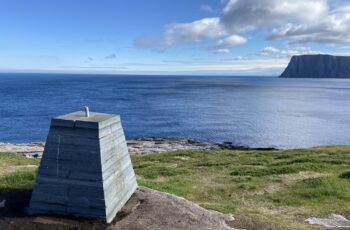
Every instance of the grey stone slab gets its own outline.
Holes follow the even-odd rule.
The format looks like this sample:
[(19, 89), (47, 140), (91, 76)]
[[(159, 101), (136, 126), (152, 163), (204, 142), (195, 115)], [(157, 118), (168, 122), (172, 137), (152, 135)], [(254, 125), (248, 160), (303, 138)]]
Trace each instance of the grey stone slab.
[(135, 182), (132, 188), (128, 190), (126, 190), (126, 192), (123, 198), (117, 203), (116, 203), (117, 205), (109, 207), (106, 208), (107, 213), (106, 214), (106, 219), (107, 223), (108, 223), (112, 222), (117, 213), (126, 203), (130, 198), (137, 188), (137, 184), (135, 179)]
[(123, 159), (125, 160), (130, 159), (129, 155), (127, 151), (124, 151), (119, 154), (116, 153), (112, 154), (110, 158), (107, 159), (109, 160), (104, 161), (101, 167), (103, 172), (111, 167), (117, 167), (119, 166), (119, 162), (123, 160)]
[(42, 193), (55, 195), (60, 196), (68, 196), (69, 192), (69, 186), (64, 184), (40, 184), (36, 183), (34, 187), (33, 193), (37, 192)]
[(123, 189), (126, 184), (130, 181), (135, 181), (136, 183), (136, 177), (134, 173), (135, 172), (131, 172), (127, 174), (120, 174), (124, 176), (113, 176), (109, 178), (110, 180), (104, 183), (104, 187), (105, 195), (107, 196), (108, 193), (113, 193), (113, 191), (118, 191), (121, 189)]
[(106, 147), (107, 149), (111, 146), (115, 146), (119, 144), (126, 143), (125, 138), (123, 133), (113, 133), (100, 139), (100, 143), (101, 151), (103, 152)]
[(67, 196), (62, 196), (54, 195), (50, 193), (45, 193), (34, 190), (33, 193), (33, 197), (32, 202), (37, 202), (49, 204), (67, 205), (69, 200)]
[(75, 125), (75, 121), (71, 120), (66, 120), (54, 118), (51, 121), (51, 127), (74, 127)]
[(112, 185), (108, 188), (105, 189), (105, 194), (104, 192), (105, 200), (106, 200), (110, 201), (107, 203), (111, 203), (113, 199), (120, 197), (121, 197), (121, 193), (122, 195), (124, 191), (127, 191), (134, 187), (135, 184), (137, 184), (136, 181), (136, 177), (134, 176), (129, 178), (132, 181), (122, 182), (119, 181), (119, 182)]
[(69, 178), (70, 172), (66, 170), (56, 170), (48, 169), (44, 168), (46, 169), (39, 169), (39, 172), (38, 173), (42, 176), (50, 177), (55, 178), (60, 178), (64, 179), (65, 178)]
[(104, 188), (108, 188), (106, 187), (110, 185), (110, 184), (117, 183), (117, 179), (120, 180), (124, 180), (125, 175), (132, 175), (131, 172), (133, 172), (132, 168), (128, 167), (124, 167), (117, 170), (113, 173), (105, 176), (103, 176), (104, 182)]
[(120, 119), (119, 115), (113, 115), (97, 113), (90, 113), (90, 117), (85, 117), (83, 112), (77, 112), (57, 117), (52, 119), (50, 130), (48, 135), (43, 157), (39, 169), (29, 209), (30, 213), (43, 213), (70, 214), (80, 216), (100, 218), (110, 223), (120, 209), (127, 201), (136, 188), (137, 184)]
[[(102, 113), (90, 112), (90, 116), (88, 117), (85, 116), (85, 112), (83, 111), (79, 111), (71, 113), (64, 115), (58, 116), (52, 119), (68, 120), (71, 121), (78, 121), (93, 122), (98, 123), (108, 121), (114, 118), (118, 118), (115, 120), (119, 121), (120, 121), (120, 117), (119, 115), (109, 114)], [(114, 120), (113, 120), (114, 123), (116, 121)]]
[(106, 213), (105, 214), (105, 209), (89, 208), (85, 208), (73, 206), (68, 206), (67, 209), (67, 213), (70, 213), (75, 215), (78, 216), (90, 217), (95, 218), (101, 218), (105, 219)]
[(55, 184), (60, 183), (70, 185), (86, 186), (97, 187), (101, 187), (101, 181), (89, 181), (77, 179), (67, 178), (58, 178), (53, 176), (49, 176), (38, 174), (37, 179), (36, 181), (41, 184), (43, 183), (50, 184)]
[(72, 152), (63, 149), (59, 149), (59, 152), (58, 149), (51, 148), (47, 147), (49, 148), (46, 148), (43, 154), (42, 158), (42, 162), (43, 162), (48, 159), (49, 160), (57, 160), (57, 159), (65, 161), (72, 161)]
[(84, 146), (85, 148), (89, 148), (92, 150), (99, 150), (99, 146), (100, 144), (99, 139), (83, 137), (76, 136), (60, 135), (53, 132), (51, 132), (48, 137), (47, 140), (48, 143), (53, 144), (57, 144), (57, 148), (62, 145)]
[(102, 151), (110, 146), (114, 146), (125, 142), (126, 143), (124, 136), (124, 134), (120, 133), (115, 133), (117, 134), (112, 134), (104, 137), (99, 140), (99, 145)]
[(70, 206), (74, 206), (84, 208), (91, 208), (104, 209), (106, 208), (105, 201), (104, 199), (97, 199), (93, 196), (94, 197), (88, 196), (78, 196), (76, 197), (69, 197), (68, 200)]
[(30, 207), (27, 211), (28, 214), (31, 215), (45, 215), (49, 214), (62, 215), (67, 215), (69, 214), (65, 211), (60, 211), (59, 209), (52, 211), (47, 210), (46, 207), (44, 207), (41, 209), (34, 208), (34, 205)]
[(58, 136), (58, 135), (63, 136), (71, 136), (84, 137), (88, 138), (99, 139), (100, 138), (100, 134), (99, 130), (87, 129), (72, 127), (54, 127), (50, 129), (50, 134), (54, 134)]
[(101, 129), (107, 126), (108, 126), (113, 123), (119, 122), (120, 120), (119, 116), (116, 115), (107, 120), (97, 122), (93, 121), (85, 121), (77, 120), (75, 126), (76, 124), (76, 128), (77, 127), (92, 129)]
[(39, 170), (42, 168), (45, 169), (50, 169), (54, 170), (59, 169), (71, 169), (75, 162), (71, 160), (66, 160), (51, 158), (44, 158), (46, 159), (42, 159), (42, 161), (40, 165)]
[(29, 212), (32, 214), (36, 214), (32, 212), (31, 213), (30, 209), (37, 210), (45, 210), (47, 214), (48, 213), (58, 213), (56, 212), (62, 213), (66, 213), (67, 207), (66, 205), (53, 204), (49, 204), (44, 202), (31, 202)]
[(102, 181), (102, 175), (100, 174), (77, 172), (76, 170), (75, 172), (71, 172), (69, 176), (70, 179), (75, 179), (87, 181)]
[(116, 145), (116, 147), (109, 149), (109, 150), (102, 153), (101, 154), (101, 160), (102, 164), (104, 164), (114, 157), (118, 157), (118, 158), (126, 154), (130, 154), (128, 152), (127, 146), (121, 147), (117, 147)]
[[(78, 146), (71, 144), (67, 144), (59, 143), (61, 144), (49, 142), (47, 143), (46, 143), (44, 152), (43, 154), (43, 158), (45, 157), (44, 155), (48, 155), (52, 158), (57, 156), (57, 154), (58, 148), (60, 153), (63, 152), (70, 152), (72, 155), (73, 153), (75, 154), (79, 153), (84, 154), (91, 154), (100, 155), (100, 150), (99, 146), (92, 147), (90, 146)], [(44, 153), (49, 152), (46, 154)]]
[(108, 135), (113, 135), (117, 133), (119, 133), (123, 131), (122, 128), (121, 124), (119, 121), (118, 123), (114, 123), (99, 130), (99, 138), (102, 138)]
[(129, 160), (127, 156), (125, 156), (123, 161), (119, 161), (117, 167), (113, 166), (103, 170), (102, 174), (103, 180), (107, 180), (108, 182), (109, 177), (113, 176), (113, 175), (117, 176), (121, 176), (119, 175), (126, 172), (129, 170), (129, 171), (133, 171), (132, 164), (130, 160)]
[(45, 158), (39, 168), (39, 170), (42, 169), (48, 169), (53, 171), (62, 170), (74, 171), (87, 172), (98, 173), (102, 172), (102, 169), (100, 161), (98, 159), (94, 161), (93, 162), (93, 158), (86, 160), (87, 158), (84, 159), (80, 161), (71, 160), (71, 161), (62, 160), (58, 160), (53, 158)]
[(94, 199), (104, 199), (104, 191), (102, 186), (96, 187), (84, 186), (80, 186), (74, 185), (70, 187), (68, 196), (71, 197), (94, 197)]
[(119, 193), (113, 193), (113, 195), (109, 194), (106, 194), (105, 197), (107, 201), (108, 199), (108, 204), (106, 201), (106, 208), (110, 208), (117, 205), (118, 203), (122, 203), (123, 201), (123, 199), (125, 199), (123, 194), (132, 189), (133, 189), (134, 184), (129, 184), (131, 185), (126, 186), (122, 189), (117, 192)]

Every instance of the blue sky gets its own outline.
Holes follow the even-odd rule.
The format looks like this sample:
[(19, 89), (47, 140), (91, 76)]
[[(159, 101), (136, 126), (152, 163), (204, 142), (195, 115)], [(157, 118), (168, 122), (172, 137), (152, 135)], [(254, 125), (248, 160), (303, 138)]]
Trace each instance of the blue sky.
[(211, 0), (204, 1), (194, 0), (165, 1), (161, 0), (145, 0), (121, 1), (103, 0), (99, 1), (85, 0), (0, 0), (0, 72), (59, 72), (137, 74), (220, 74), (243, 75), (278, 75), (287, 64), (292, 55), (325, 53), (341, 55), (348, 55), (350, 51), (350, 3), (345, 0)]

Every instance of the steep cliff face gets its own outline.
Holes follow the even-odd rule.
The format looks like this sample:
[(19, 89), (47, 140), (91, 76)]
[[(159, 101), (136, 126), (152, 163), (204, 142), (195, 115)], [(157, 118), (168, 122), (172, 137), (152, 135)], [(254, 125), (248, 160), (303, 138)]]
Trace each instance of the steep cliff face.
[(280, 77), (285, 78), (350, 78), (350, 57), (343, 56), (321, 55), (302, 55), (298, 56), (293, 56), (290, 62), (285, 70)]

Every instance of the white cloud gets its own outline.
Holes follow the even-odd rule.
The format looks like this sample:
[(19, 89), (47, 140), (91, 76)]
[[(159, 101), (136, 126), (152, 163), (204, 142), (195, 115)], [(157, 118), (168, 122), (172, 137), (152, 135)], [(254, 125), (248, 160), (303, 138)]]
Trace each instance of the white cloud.
[(268, 47), (264, 47), (261, 52), (262, 55), (269, 55), (277, 53), (279, 53), (279, 49), (276, 48), (271, 46), (266, 46)]
[(225, 54), (230, 53), (230, 49), (226, 48), (220, 48), (218, 49), (214, 49), (216, 53), (223, 53), (221, 54), (227, 53)]
[(247, 41), (248, 40), (244, 37), (237, 35), (231, 35), (223, 39), (218, 40), (215, 45), (214, 44), (211, 48), (220, 53), (229, 53), (231, 48), (235, 46), (245, 44)]
[(211, 12), (210, 13), (214, 11), (212, 7), (209, 5), (205, 4), (200, 6), (200, 10), (207, 12)]
[(271, 0), (230, 0), (224, 9), (220, 20), (229, 32), (242, 33), (259, 29), (265, 31), (269, 40), (278, 39), (286, 39), (290, 42), (306, 43), (310, 42), (331, 44), (334, 43), (350, 43), (350, 37), (350, 8), (349, 1), (335, 0)]
[(175, 44), (181, 42), (199, 42), (205, 39), (212, 39), (217, 38), (221, 36), (226, 35), (226, 31), (220, 23), (219, 18), (206, 18), (189, 23), (184, 23), (172, 24), (168, 26), (165, 32), (164, 36), (166, 43), (170, 45)]
[(84, 63), (89, 63), (95, 60), (93, 59), (95, 58), (89, 57), (87, 57), (84, 61)]
[[(158, 36), (148, 37), (141, 37), (135, 41), (135, 46), (141, 48), (150, 48), (157, 51), (163, 51), (168, 47), (186, 43), (198, 43), (209, 40), (214, 43), (211, 50), (216, 52), (227, 53), (236, 45), (243, 44), (246, 42), (247, 32), (250, 35), (257, 33), (265, 35), (268, 40), (282, 39), (290, 44), (297, 43), (308, 43), (312, 42), (317, 43), (327, 44), (350, 43), (350, 2), (347, 0), (228, 0), (219, 17), (205, 18), (186, 23), (176, 23), (167, 25), (163, 34)], [(209, 10), (209, 6), (203, 5), (201, 8)], [(235, 36), (240, 37), (240, 41), (233, 39)]]
[(222, 14), (221, 21), (227, 28), (235, 32), (251, 30), (261, 27), (269, 29), (274, 26), (284, 25), (286, 23), (291, 22), (295, 23), (308, 22), (312, 22), (315, 20), (320, 19), (327, 15), (328, 7), (326, 0), (248, 0), (230, 0), (224, 9)]
[(350, 43), (350, 8), (338, 10), (334, 12), (321, 19), (308, 24), (304, 23), (296, 24), (290, 23), (284, 26), (278, 27), (273, 29), (271, 34), (268, 37), (269, 39), (286, 38), (293, 42), (312, 42), (332, 44), (337, 43)]
[(288, 45), (281, 48), (278, 48), (271, 46), (264, 47), (260, 52), (259, 54), (263, 56), (266, 56), (270, 58), (289, 58), (292, 56), (296, 55), (313, 54), (321, 54), (322, 52), (314, 50), (309, 47), (301, 46), (290, 46)]
[(113, 54), (110, 54), (104, 57), (104, 59), (108, 60), (112, 59), (116, 59), (117, 57), (115, 53), (111, 53)]
[(241, 56), (237, 56), (233, 59), (238, 61), (242, 60), (246, 60), (248, 58)]
[(144, 37), (138, 38), (135, 42), (135, 46), (139, 48), (157, 48), (157, 49), (175, 45), (182, 43), (197, 43), (207, 39), (214, 39), (218, 38), (227, 34), (225, 29), (220, 22), (219, 18), (215, 17), (211, 18), (206, 18), (188, 23), (175, 23), (167, 25), (165, 31), (162, 35), (158, 36), (150, 37)]

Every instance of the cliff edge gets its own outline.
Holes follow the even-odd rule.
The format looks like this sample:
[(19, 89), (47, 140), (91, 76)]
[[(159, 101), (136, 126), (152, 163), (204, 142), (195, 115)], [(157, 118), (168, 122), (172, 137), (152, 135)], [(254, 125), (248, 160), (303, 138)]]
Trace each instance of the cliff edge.
[(280, 77), (285, 78), (350, 78), (350, 56), (343, 56), (321, 55), (301, 55), (299, 56), (293, 56), (287, 67)]

